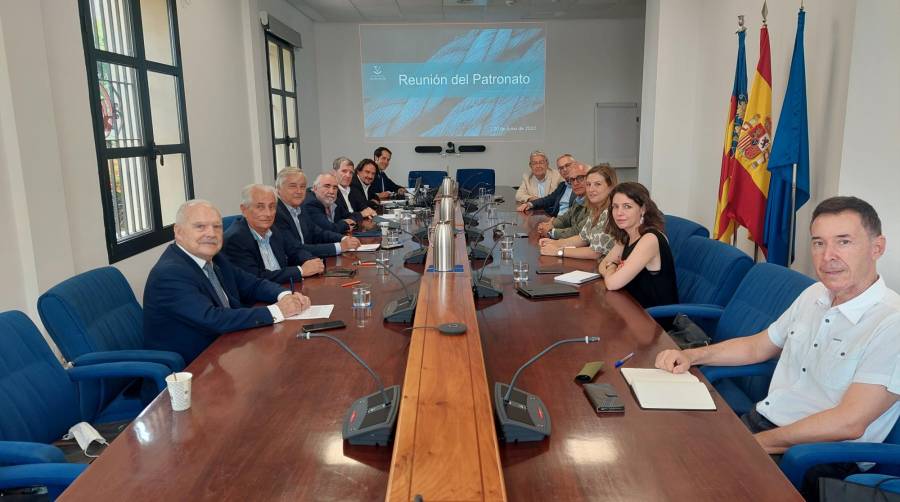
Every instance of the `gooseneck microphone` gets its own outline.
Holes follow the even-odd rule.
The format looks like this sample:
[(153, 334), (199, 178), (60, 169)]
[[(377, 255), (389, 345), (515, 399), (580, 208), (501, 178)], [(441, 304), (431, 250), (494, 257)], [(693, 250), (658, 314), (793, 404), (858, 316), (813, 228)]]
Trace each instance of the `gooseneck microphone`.
[(560, 345), (579, 342), (590, 343), (599, 342), (599, 337), (592, 337), (586, 336), (581, 338), (562, 339), (552, 344), (530, 359), (515, 372), (509, 386), (495, 381), (494, 390), (494, 406), (500, 427), (501, 438), (508, 442), (518, 441), (522, 442), (539, 441), (551, 434), (551, 423), (548, 411), (540, 398), (521, 389), (515, 388), (515, 384), (521, 372), (546, 354)]
[[(492, 254), (497, 245), (503, 239), (495, 239), (493, 244), (489, 251), (484, 254), (482, 265), (478, 272), (477, 277), (473, 276), (473, 293), (476, 298), (493, 298), (502, 296), (502, 289), (491, 280), (483, 278), (484, 272), (486, 268), (487, 260)], [(476, 249), (473, 246), (473, 251)]]
[(342, 427), (342, 437), (353, 445), (387, 445), (392, 439), (394, 426), (397, 418), (400, 387), (396, 385), (385, 388), (379, 376), (368, 366), (364, 360), (339, 339), (327, 334), (306, 332), (302, 331), (297, 334), (297, 339), (325, 338), (334, 342), (341, 347), (369, 372), (379, 387), (379, 391), (356, 400), (348, 411)]
[(406, 253), (404, 256), (404, 264), (424, 264), (427, 254), (427, 249), (424, 244), (421, 236), (417, 234), (404, 229), (399, 225), (396, 226), (390, 226), (390, 228), (398, 229), (402, 232), (410, 236), (414, 242), (418, 244), (419, 247)]
[(391, 268), (382, 264), (376, 264), (376, 266), (385, 270), (400, 283), (404, 292), (404, 297), (389, 302), (383, 309), (383, 317), (385, 322), (404, 323), (411, 323), (414, 315), (417, 302), (417, 294), (411, 294), (407, 286)]
[(477, 226), (479, 222), (475, 216), (485, 208), (489, 206), (496, 206), (500, 203), (492, 201), (483, 205), (470, 214), (464, 212), (463, 217), (464, 224), (468, 226)]
[(467, 228), (467, 231), (477, 232), (477, 236), (471, 239), (469, 239), (471, 244), (468, 256), (473, 260), (486, 260), (490, 256), (490, 252), (486, 252), (486, 247), (477, 243), (484, 239), (483, 238), (485, 232), (502, 225), (516, 225), (516, 223), (504, 221), (482, 229), (475, 229)]

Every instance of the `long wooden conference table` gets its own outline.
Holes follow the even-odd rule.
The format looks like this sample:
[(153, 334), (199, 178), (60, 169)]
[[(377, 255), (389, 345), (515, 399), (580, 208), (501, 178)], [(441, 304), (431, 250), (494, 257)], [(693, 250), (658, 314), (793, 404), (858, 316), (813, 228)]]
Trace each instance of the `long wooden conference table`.
[[(348, 279), (322, 277), (304, 281), (302, 290), (317, 304), (335, 304), (332, 319), (344, 320), (348, 328), (328, 333), (345, 341), (379, 374), (386, 385), (402, 384), (403, 397), (394, 445), (386, 447), (352, 446), (342, 441), (341, 426), (351, 401), (377, 390), (370, 375), (330, 340), (297, 340), (302, 320), (223, 335), (187, 368), (194, 374), (191, 409), (173, 413), (167, 393), (162, 393), (62, 495), (63, 500), (412, 500), (419, 494), (423, 500), (767, 500), (801, 500), (798, 494), (714, 390), (717, 412), (642, 410), (612, 362), (633, 351), (630, 367), (651, 367), (657, 352), (675, 345), (627, 294), (606, 291), (601, 280), (581, 286), (579, 297), (534, 301), (515, 294), (509, 261), (496, 249), (483, 274), (502, 285), (503, 298), (474, 300), (466, 284), (472, 277), (467, 261), (463, 273), (427, 273), (424, 266), (402, 266), (402, 254), (418, 245), (410, 242), (392, 253), (393, 270), (420, 295), (416, 323), (455, 320), (467, 323), (469, 332), (453, 341), (431, 329), (381, 322), (384, 304), (404, 294), (396, 279), (372, 267), (360, 267), (356, 278), (373, 284), (374, 307), (367, 310), (352, 310)], [(552, 436), (537, 443), (504, 443), (497, 439), (490, 413), (490, 390), (496, 381), (506, 383), (525, 361), (556, 340), (587, 335), (600, 337), (600, 343), (563, 345), (524, 371), (516, 386), (541, 397), (552, 419)], [(530, 282), (551, 282), (553, 275), (535, 275), (538, 265), (560, 265), (567, 270), (592, 270), (592, 261), (539, 256), (535, 225), (545, 217), (514, 213), (512, 190), (499, 190), (507, 201), (496, 221), (482, 220), (483, 227), (506, 218), (531, 237), (516, 240), (513, 257), (531, 262)], [(597, 416), (573, 377), (588, 361), (604, 361), (605, 368), (594, 381), (613, 384), (625, 403), (625, 413)], [(371, 252), (328, 258), (328, 265), (351, 266), (357, 259), (372, 260)], [(458, 237), (457, 253), (465, 253), (464, 241)], [(489, 231), (483, 245), (493, 244)]]

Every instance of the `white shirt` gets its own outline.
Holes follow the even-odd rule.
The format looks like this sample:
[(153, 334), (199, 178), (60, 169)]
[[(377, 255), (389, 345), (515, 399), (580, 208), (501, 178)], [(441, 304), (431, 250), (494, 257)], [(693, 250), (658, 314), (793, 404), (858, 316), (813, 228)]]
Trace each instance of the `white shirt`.
[[(273, 323), (279, 323), (284, 320), (284, 316), (277, 304), (267, 305), (268, 309), (273, 318)], [(202, 271), (207, 262), (206, 260), (198, 257), (189, 252), (182, 246), (180, 244), (176, 243), (179, 249), (186, 253), (198, 266)], [(289, 291), (283, 291), (277, 296), (278, 300), (292, 293)]]
[[(850, 383), (883, 385), (892, 393), (900, 393), (900, 295), (886, 287), (883, 278), (879, 278), (872, 286), (851, 300), (832, 308), (832, 294), (819, 282), (807, 288), (782, 315), (767, 329), (771, 342), (783, 349), (770, 385), (768, 396), (757, 404), (757, 411), (776, 425), (786, 425), (838, 405)], [(895, 402), (887, 411), (870, 424), (858, 442), (883, 442), (900, 414), (900, 402)]]
[(340, 196), (342, 196), (351, 212), (355, 211), (355, 209), (351, 203), (349, 197), (350, 191), (350, 187), (344, 187), (339, 185), (338, 187)]

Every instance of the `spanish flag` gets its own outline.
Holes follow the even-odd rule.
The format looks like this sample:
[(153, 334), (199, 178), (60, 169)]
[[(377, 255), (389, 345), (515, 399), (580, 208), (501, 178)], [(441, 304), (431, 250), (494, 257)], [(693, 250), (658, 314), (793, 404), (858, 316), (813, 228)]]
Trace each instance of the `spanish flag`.
[(732, 174), (736, 165), (735, 154), (748, 97), (747, 92), (747, 78), (745, 48), (745, 32), (743, 28), (738, 31), (738, 49), (734, 83), (730, 103), (724, 141), (723, 154), (721, 164), (715, 223), (713, 229), (713, 237), (726, 243), (730, 240), (734, 230), (734, 220), (729, 208), (729, 194)]
[(765, 218), (770, 177), (770, 173), (767, 169), (772, 138), (771, 101), (772, 89), (769, 39), (766, 24), (761, 29), (759, 61), (741, 126), (735, 153), (736, 164), (730, 180), (727, 215), (732, 215), (736, 223), (748, 229), (750, 238), (766, 253), (764, 242)]

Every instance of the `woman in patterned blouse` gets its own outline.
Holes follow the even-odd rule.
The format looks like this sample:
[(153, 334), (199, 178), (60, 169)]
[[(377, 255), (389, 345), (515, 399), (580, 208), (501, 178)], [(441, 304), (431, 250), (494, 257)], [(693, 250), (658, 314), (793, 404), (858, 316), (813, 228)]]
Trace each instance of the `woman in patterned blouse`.
[(608, 217), (609, 195), (612, 190), (617, 184), (616, 172), (607, 164), (602, 164), (593, 167), (586, 175), (586, 204), (590, 213), (579, 234), (565, 239), (555, 240), (544, 238), (540, 240), (541, 255), (589, 259), (601, 259), (611, 250), (615, 243), (614, 238), (607, 234), (605, 230)]

